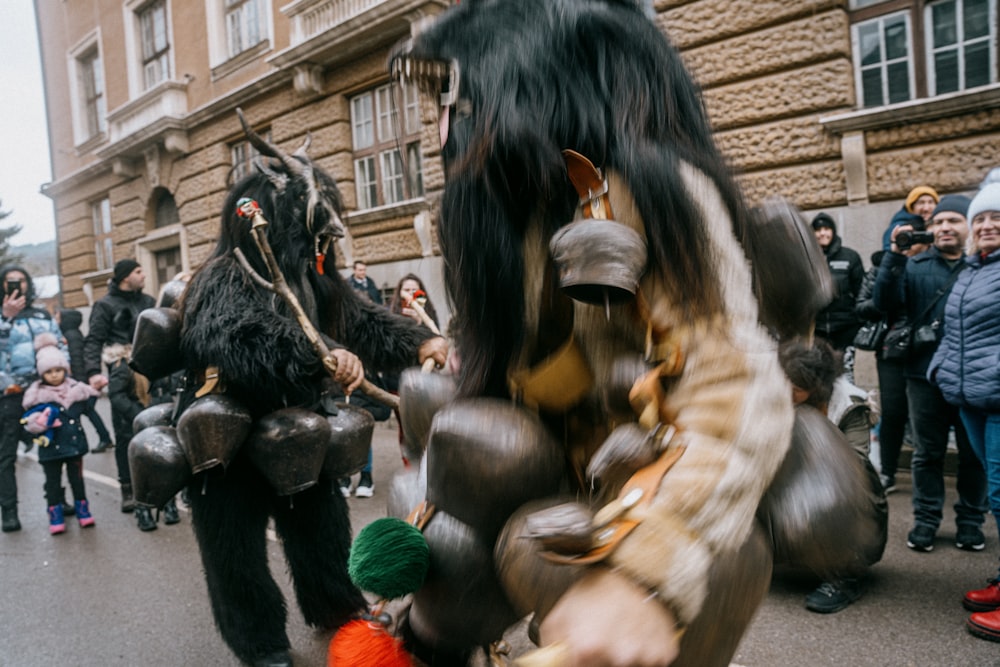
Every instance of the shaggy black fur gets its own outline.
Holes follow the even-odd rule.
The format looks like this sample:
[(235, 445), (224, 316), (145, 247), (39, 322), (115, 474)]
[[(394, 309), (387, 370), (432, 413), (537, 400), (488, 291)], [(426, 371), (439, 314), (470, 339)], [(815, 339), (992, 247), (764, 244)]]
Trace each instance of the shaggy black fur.
[[(326, 336), (330, 347), (346, 346), (359, 356), (368, 371), (397, 371), (417, 362), (417, 348), (433, 334), (413, 321), (361, 300), (338, 272), (331, 250), (321, 276), (315, 268), (315, 244), (339, 233), (332, 214), (341, 210), (341, 199), (331, 178), (316, 169), (320, 205), (315, 207), (312, 234), (305, 228), (307, 187), (280, 163), (273, 163), (268, 174), (253, 174), (235, 185), (224, 203), (219, 244), (207, 262), (193, 277), (179, 305), (183, 317), (181, 348), (188, 379), (193, 378), (181, 402), (189, 403), (206, 366), (217, 365), (225, 392), (247, 406), (255, 419), (284, 406), (315, 406), (326, 377), (315, 351), (281, 299), (250, 280), (232, 252), (238, 247), (261, 276), (268, 277), (266, 266), (250, 235), (250, 221), (236, 215), (236, 204), (242, 196), (257, 200), (268, 222), (267, 235), (285, 277), (317, 329)], [(216, 468), (197, 476), (190, 486), (192, 512), (216, 624), (224, 640), (241, 660), (248, 661), (288, 648), (285, 601), (268, 568), (265, 534), (268, 518), (273, 517), (284, 548), (299, 605), (307, 623), (324, 629), (335, 628), (366, 607), (364, 598), (348, 578), (347, 563), (351, 532), (346, 502), (328, 478), (291, 499), (278, 497), (244, 455), (239, 453), (227, 469)]]
[(541, 224), (546, 239), (571, 219), (576, 202), (560, 151), (569, 148), (588, 156), (596, 165), (619, 172), (629, 185), (645, 224), (650, 246), (650, 269), (659, 273), (668, 284), (675, 284), (683, 308), (692, 315), (705, 315), (721, 309), (720, 286), (711, 282), (704, 224), (680, 183), (679, 162), (684, 159), (709, 175), (719, 187), (741, 239), (747, 214), (742, 198), (713, 141), (699, 93), (677, 53), (636, 2), (603, 0), (470, 0), (452, 8), (396, 56), (460, 64), (459, 103), (450, 109), (450, 134), (442, 151), (447, 177), (439, 228), (447, 282), (457, 315), (457, 345), (462, 361), (461, 392), (506, 395), (506, 374), (513, 353), (521, 340), (523, 259), (521, 245), (527, 224)]

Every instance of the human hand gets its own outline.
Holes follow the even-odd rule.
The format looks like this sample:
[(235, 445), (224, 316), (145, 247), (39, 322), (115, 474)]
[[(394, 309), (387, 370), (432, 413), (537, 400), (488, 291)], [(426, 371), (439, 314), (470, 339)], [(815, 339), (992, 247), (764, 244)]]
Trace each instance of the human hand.
[(403, 306), (401, 310), (401, 314), (414, 320), (418, 323), (422, 323), (422, 320), (418, 312), (414, 309), (407, 306)]
[(3, 298), (2, 309), (2, 314), (5, 319), (12, 319), (26, 307), (26, 297), (18, 291), (15, 296), (11, 294), (5, 294)]
[(897, 226), (892, 232), (891, 237), (890, 251), (897, 254), (901, 254), (910, 257), (914, 256), (923, 252), (929, 247), (925, 244), (915, 244), (905, 249), (900, 249), (896, 243), (897, 234), (904, 232), (913, 232), (914, 228), (908, 224)]
[(97, 374), (89, 378), (88, 382), (92, 388), (99, 392), (107, 385), (109, 381), (107, 377), (101, 374)]
[(341, 348), (330, 351), (330, 355), (336, 362), (337, 368), (333, 379), (342, 386), (346, 395), (349, 395), (359, 387), (364, 379), (364, 370), (363, 365), (359, 358), (353, 353), (346, 349)]
[(418, 349), (418, 360), (420, 365), (423, 365), (426, 360), (433, 359), (437, 367), (443, 367), (447, 361), (448, 351), (448, 344), (445, 338), (438, 336), (425, 340)]
[(680, 633), (676, 631), (676, 621), (669, 608), (651, 597), (649, 592), (621, 574), (604, 567), (595, 567), (564, 594), (539, 626), (542, 646), (558, 644), (563, 647), (560, 667), (589, 667), (595, 665), (610, 667), (667, 667), (678, 657)]

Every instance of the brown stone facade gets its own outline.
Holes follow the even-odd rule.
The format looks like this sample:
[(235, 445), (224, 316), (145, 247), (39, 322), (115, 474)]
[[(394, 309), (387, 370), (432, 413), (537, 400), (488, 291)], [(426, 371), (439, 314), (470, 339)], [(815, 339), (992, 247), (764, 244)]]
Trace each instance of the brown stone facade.
[[(303, 39), (296, 7), (339, 3), (327, 0), (308, 3), (262, 0), (269, 14), (269, 41), (248, 55), (223, 63), (213, 62), (206, 38), (206, 0), (168, 0), (173, 57), (172, 88), (163, 92), (162, 119), (129, 131), (132, 115), (139, 117), (145, 95), (135, 92), (127, 66), (128, 11), (143, 6), (138, 0), (93, 0), (87, 3), (36, 3), (43, 51), (54, 178), (46, 190), (55, 202), (65, 305), (86, 306), (85, 283), (98, 298), (109, 273), (96, 269), (91, 204), (106, 196), (111, 203), (115, 257), (136, 256), (151, 262), (160, 248), (180, 244), (182, 268), (193, 271), (208, 257), (217, 236), (217, 223), (232, 163), (231, 146), (243, 138), (233, 108), (241, 106), (254, 126), (290, 151), (312, 136), (311, 155), (338, 180), (347, 208), (351, 237), (336, 249), (341, 262), (363, 257), (376, 281), (387, 286), (408, 270), (427, 272), (436, 304), (444, 301), (433, 215), (443, 182), (433, 104), (424, 101), (421, 141), (425, 195), (419, 201), (357, 212), (350, 120), (350, 97), (387, 81), (385, 65), (389, 49), (423, 19), (445, 9), (448, 0), (368, 0), (366, 13)], [(996, 83), (966, 94), (870, 111), (858, 110), (851, 36), (852, 12), (846, 0), (656, 0), (656, 22), (678, 48), (700, 85), (720, 146), (739, 175), (751, 204), (770, 196), (783, 196), (811, 214), (820, 209), (836, 213), (846, 242), (868, 257), (889, 217), (913, 184), (928, 182), (943, 192), (970, 192), (1000, 160), (1000, 101)], [(109, 123), (104, 135), (80, 143), (66, 120), (72, 116), (72, 60), (90, 41), (101, 46)], [(174, 230), (156, 228), (154, 204), (164, 190), (174, 198), (181, 223)], [(185, 109), (178, 114), (165, 102), (171, 90), (181, 91)]]

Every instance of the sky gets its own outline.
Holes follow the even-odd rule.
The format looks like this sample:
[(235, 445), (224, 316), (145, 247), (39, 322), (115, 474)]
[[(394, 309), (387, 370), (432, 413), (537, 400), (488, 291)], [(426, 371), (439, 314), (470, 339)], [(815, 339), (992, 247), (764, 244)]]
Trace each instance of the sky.
[(52, 181), (40, 59), (32, 0), (0, 0), (0, 84), (6, 92), (0, 104), (0, 148), (4, 157), (0, 161), (0, 210), (10, 213), (0, 224), (4, 229), (20, 224), (22, 231), (8, 241), (12, 245), (23, 245), (43, 242), (55, 239), (53, 204), (51, 200), (40, 193), (41, 185)]

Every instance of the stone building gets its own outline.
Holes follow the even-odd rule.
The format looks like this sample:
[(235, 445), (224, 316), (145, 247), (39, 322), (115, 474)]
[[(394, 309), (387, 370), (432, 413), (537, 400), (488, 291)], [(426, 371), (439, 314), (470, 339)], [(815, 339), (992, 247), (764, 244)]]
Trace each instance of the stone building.
[[(62, 285), (66, 306), (81, 307), (102, 294), (114, 260), (133, 255), (146, 267), (152, 292), (178, 271), (195, 269), (212, 249), (226, 184), (247, 169), (253, 152), (244, 140), (234, 109), (241, 106), (257, 131), (291, 151), (312, 135), (311, 154), (337, 179), (349, 208), (350, 237), (337, 249), (340, 262), (364, 259), (377, 283), (388, 288), (407, 270), (421, 274), (442, 311), (445, 301), (434, 228), (434, 205), (442, 185), (435, 110), (388, 83), (385, 65), (390, 47), (451, 2), (441, 0), (36, 0), (47, 98), (54, 180), (44, 188), (55, 204)], [(739, 173), (751, 203), (782, 195), (809, 213), (824, 209), (836, 218), (846, 243), (866, 256), (877, 247), (882, 230), (911, 187), (925, 182), (944, 192), (971, 192), (1000, 160), (1000, 87), (997, 83), (997, 0), (655, 0), (656, 21), (680, 49), (699, 82), (721, 146)]]

